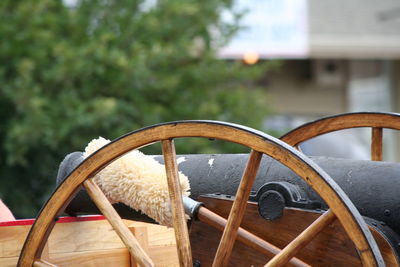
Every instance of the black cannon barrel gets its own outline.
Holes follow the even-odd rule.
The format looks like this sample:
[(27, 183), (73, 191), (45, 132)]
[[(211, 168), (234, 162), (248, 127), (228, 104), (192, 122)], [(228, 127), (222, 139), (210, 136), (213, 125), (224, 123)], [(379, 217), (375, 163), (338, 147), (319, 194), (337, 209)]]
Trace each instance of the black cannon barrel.
[[(395, 232), (400, 233), (400, 163), (342, 159), (323, 157), (312, 157), (312, 160), (331, 176), (346, 193), (363, 215), (385, 223), (392, 228)], [(190, 155), (180, 156), (179, 169), (189, 177), (191, 188), (191, 195), (195, 200), (200, 194), (220, 192), (224, 194), (235, 195), (240, 179), (248, 158), (248, 154), (221, 154), (219, 155)], [(320, 203), (321, 208), (326, 208), (325, 204), (317, 194), (300, 178), (292, 171), (280, 163), (268, 157), (264, 156), (253, 188), (257, 192), (264, 184), (274, 182), (285, 182), (298, 186), (306, 195), (306, 200), (314, 205)]]
[[(346, 193), (363, 215), (385, 223), (400, 235), (400, 163), (342, 159), (323, 157), (312, 157), (311, 159), (330, 175)], [(189, 177), (191, 188), (191, 197), (196, 200), (200, 194), (220, 193), (228, 195), (235, 195), (242, 174), (248, 158), (248, 154), (194, 154), (192, 155), (181, 155), (177, 156), (179, 170)], [(267, 184), (271, 188), (275, 188), (277, 184), (297, 188), (298, 201), (286, 201), (286, 206), (299, 205), (304, 205), (304, 208), (326, 208), (325, 202), (300, 178), (292, 171), (278, 162), (264, 155), (253, 187), (254, 193)], [(96, 208), (87, 195), (82, 191), (70, 204), (66, 211), (70, 213), (95, 212)], [(122, 217), (137, 220), (152, 221), (147, 216), (133, 211), (121, 204), (116, 207)], [(69, 172), (80, 162), (75, 160), (75, 163), (66, 168)], [(162, 163), (162, 156), (155, 156), (156, 160)]]

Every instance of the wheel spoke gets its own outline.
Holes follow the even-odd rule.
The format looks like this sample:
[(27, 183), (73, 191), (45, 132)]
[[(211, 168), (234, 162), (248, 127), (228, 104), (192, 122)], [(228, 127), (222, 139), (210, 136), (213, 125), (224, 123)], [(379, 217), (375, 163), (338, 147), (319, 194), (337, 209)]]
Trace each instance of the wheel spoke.
[[(269, 257), (272, 257), (282, 251), (277, 247), (264, 240), (248, 231), (240, 227), (239, 227), (237, 235), (237, 239), (244, 244), (252, 248)], [(227, 220), (219, 215), (204, 207), (200, 207), (198, 211), (197, 218), (201, 221), (221, 231), (223, 231), (227, 224)], [(290, 266), (303, 267), (310, 266), (299, 259), (294, 258), (289, 261)]]
[(180, 263), (180, 266), (193, 266), (192, 261), (191, 250), (188, 231), (186, 221), (182, 200), (182, 196), (179, 179), (178, 170), (176, 159), (176, 154), (173, 140), (161, 140), (168, 185), (169, 193), (171, 205), (173, 225), (174, 227), (179, 259)]
[(382, 132), (382, 128), (378, 127), (372, 127), (371, 154), (371, 159), (374, 161), (382, 161), (382, 138), (383, 134)]
[(83, 183), (88, 193), (88, 194), (102, 213), (107, 219), (123, 242), (127, 247), (133, 257), (137, 263), (141, 266), (155, 266), (150, 258), (146, 253), (129, 229), (124, 223), (104, 194), (91, 177)]
[(224, 231), (219, 245), (216, 254), (213, 264), (214, 267), (227, 266), (231, 253), (237, 234), (238, 229), (241, 223), (253, 183), (256, 177), (257, 172), (260, 164), (263, 153), (253, 150), (252, 150), (244, 172), (233, 204), (228, 218), (227, 225)]
[(329, 210), (323, 214), (301, 233), (291, 242), (278, 254), (270, 261), (265, 265), (266, 267), (277, 266), (283, 266), (301, 249), (306, 246), (309, 242), (313, 240), (317, 234), (318, 234), (337, 217), (335, 215), (331, 210)]

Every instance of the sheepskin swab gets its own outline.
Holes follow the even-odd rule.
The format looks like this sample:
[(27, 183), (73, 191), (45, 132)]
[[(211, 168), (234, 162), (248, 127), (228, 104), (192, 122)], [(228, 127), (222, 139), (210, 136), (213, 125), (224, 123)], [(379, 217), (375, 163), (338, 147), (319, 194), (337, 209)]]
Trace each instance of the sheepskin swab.
[[(138, 150), (134, 150), (111, 163), (94, 177), (96, 184), (100, 187), (111, 203), (122, 203), (136, 210), (144, 213), (162, 225), (172, 226), (172, 218), (165, 167), (151, 157), (144, 154)], [(111, 141), (100, 137), (91, 141), (87, 146), (83, 154), (84, 159)], [(179, 179), (182, 192), (182, 196), (189, 196), (190, 192), (190, 187), (188, 178), (179, 171)]]

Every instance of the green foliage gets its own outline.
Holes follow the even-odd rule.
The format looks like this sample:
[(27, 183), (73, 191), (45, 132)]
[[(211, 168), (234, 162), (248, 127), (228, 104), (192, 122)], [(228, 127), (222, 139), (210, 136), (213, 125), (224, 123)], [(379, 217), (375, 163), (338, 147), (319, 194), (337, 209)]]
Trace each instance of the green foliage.
[[(270, 64), (259, 64), (255, 66), (245, 66), (240, 62), (218, 60), (215, 56), (216, 49), (225, 43), (238, 29), (236, 21), (241, 15), (232, 12), (232, 0), (204, 0), (200, 1), (174, 0), (151, 1), (133, 0), (82, 0), (72, 7), (65, 6), (62, 1), (48, 0), (1, 0), (0, 5), (0, 136), (0, 195), (16, 214), (21, 217), (33, 216), (53, 189), (58, 164), (67, 153), (83, 149), (89, 140), (99, 136), (113, 139), (129, 131), (160, 122), (187, 119), (212, 119), (240, 123), (260, 129), (261, 121), (267, 112), (266, 93), (253, 82), (264, 74)], [(190, 145), (180, 146), (177, 152), (219, 151), (220, 144), (216, 143), (211, 150), (204, 149), (204, 141), (197, 141)], [(231, 12), (236, 20), (231, 23), (221, 22), (221, 11)]]

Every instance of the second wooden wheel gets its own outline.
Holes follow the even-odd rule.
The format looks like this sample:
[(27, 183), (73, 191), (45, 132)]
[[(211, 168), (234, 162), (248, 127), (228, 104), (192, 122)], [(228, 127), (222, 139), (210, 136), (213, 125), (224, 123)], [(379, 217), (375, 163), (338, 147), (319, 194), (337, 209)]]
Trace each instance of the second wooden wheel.
[(383, 128), (400, 130), (400, 115), (395, 113), (367, 112), (359, 112), (355, 113), (345, 113), (327, 117), (310, 122), (300, 126), (282, 136), (280, 139), (292, 146), (297, 146), (306, 141), (318, 136), (328, 133), (341, 130), (353, 128), (368, 127), (372, 129), (371, 136), (371, 160), (378, 161), (382, 161), (382, 144)]
[(91, 179), (99, 171), (113, 161), (131, 150), (140, 148), (159, 141), (162, 147), (168, 181), (168, 185), (179, 258), (180, 266), (192, 266), (192, 259), (187, 226), (186, 224), (179, 185), (175, 149), (173, 139), (185, 137), (213, 138), (241, 144), (251, 149), (247, 165), (243, 173), (241, 181), (214, 260), (213, 266), (226, 266), (230, 256), (244, 212), (245, 206), (263, 154), (267, 155), (287, 166), (308, 183), (324, 200), (331, 209), (319, 218), (269, 262), (267, 266), (282, 266), (294, 256), (296, 252), (313, 239), (317, 234), (334, 220), (338, 219), (358, 251), (363, 265), (368, 266), (384, 266), (383, 260), (378, 248), (362, 217), (346, 195), (329, 176), (309, 159), (299, 152), (281, 141), (263, 133), (240, 125), (211, 121), (182, 121), (156, 125), (132, 132), (115, 140), (93, 154), (80, 164), (56, 190), (41, 211), (26, 240), (17, 266), (53, 266), (41, 258), (42, 251), (55, 222), (55, 218), (61, 213), (82, 185), (86, 188), (91, 197), (112, 225), (138, 263), (143, 266), (153, 266), (152, 261), (129, 232), (103, 193)]

